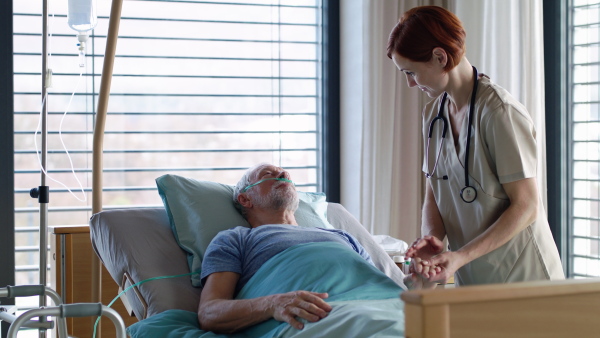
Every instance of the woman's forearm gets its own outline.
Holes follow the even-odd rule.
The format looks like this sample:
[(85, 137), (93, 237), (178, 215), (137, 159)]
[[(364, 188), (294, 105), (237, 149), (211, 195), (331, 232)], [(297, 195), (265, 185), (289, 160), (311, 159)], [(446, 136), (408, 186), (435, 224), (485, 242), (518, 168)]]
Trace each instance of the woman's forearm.
[(510, 205), (494, 223), (484, 232), (455, 252), (462, 256), (463, 265), (492, 251), (507, 243), (511, 239), (526, 228), (536, 220), (538, 207), (537, 187), (535, 185), (535, 179), (531, 178), (503, 185), (511, 200)]
[(426, 185), (426, 191), (424, 203), (422, 211), (422, 215), (421, 236), (433, 236), (443, 241), (446, 235), (446, 232), (441, 215), (435, 199), (431, 186), (428, 182)]

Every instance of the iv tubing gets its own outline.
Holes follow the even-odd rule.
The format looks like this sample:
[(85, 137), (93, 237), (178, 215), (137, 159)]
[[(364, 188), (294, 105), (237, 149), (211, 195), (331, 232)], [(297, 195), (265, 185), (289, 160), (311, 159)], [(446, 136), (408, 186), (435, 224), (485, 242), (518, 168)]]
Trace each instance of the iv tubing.
[[(81, 199), (73, 193), (70, 188), (63, 183), (51, 177), (48, 173), (40, 158), (39, 153), (37, 139), (37, 135), (40, 129), (40, 125), (42, 122), (42, 117), (40, 117), (40, 122), (34, 134), (34, 141), (36, 152), (41, 169), (47, 178), (61, 185), (67, 189), (75, 198), (81, 202), (85, 202), (87, 200), (82, 183), (80, 181), (75, 173), (74, 167), (72, 159), (62, 138), (62, 129), (63, 123), (78, 87), (82, 77), (84, 71), (81, 71), (74, 90), (70, 98), (67, 108), (64, 113), (61, 119), (59, 130), (59, 137), (64, 150), (69, 160), (72, 172), (81, 190), (84, 199)], [(48, 96), (47, 92), (42, 101), (42, 110)], [(42, 111), (39, 113), (42, 114)]]

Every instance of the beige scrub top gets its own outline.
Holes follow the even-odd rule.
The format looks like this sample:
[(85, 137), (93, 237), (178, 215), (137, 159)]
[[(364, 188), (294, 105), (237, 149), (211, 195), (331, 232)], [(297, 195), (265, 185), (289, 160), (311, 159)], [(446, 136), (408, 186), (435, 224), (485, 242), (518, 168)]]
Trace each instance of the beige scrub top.
[[(465, 203), (460, 196), (460, 191), (465, 187), (464, 160), (469, 116), (464, 117), (456, 148), (452, 133), (448, 111), (449, 98), (446, 102), (443, 115), (448, 119), (448, 130), (440, 152), (439, 162), (432, 178), (427, 180), (427, 184), (431, 184), (437, 205), (444, 223), (450, 250), (455, 251), (474, 239), (492, 225), (509, 206), (509, 199), (501, 184), (536, 176), (536, 145), (534, 124), (526, 109), (505, 90), (491, 81), (486, 75), (480, 75), (472, 121), (471, 139), (469, 161), (469, 184), (477, 190), (477, 198), (471, 203)], [(551, 233), (541, 198), (540, 196), (537, 220), (502, 246), (460, 268), (455, 275), (455, 282), (460, 285), (466, 285), (554, 279), (563, 279), (564, 275), (558, 251)], [(438, 121), (435, 125), (430, 142), (429, 158), (424, 159), (423, 170), (427, 174), (427, 160), (429, 160), (429, 167), (432, 171), (441, 141), (442, 122)], [(430, 122), (437, 115), (441, 100), (441, 96), (427, 104), (424, 110), (423, 135), (426, 148)], [(445, 180), (441, 178), (445, 175), (449, 177)]]

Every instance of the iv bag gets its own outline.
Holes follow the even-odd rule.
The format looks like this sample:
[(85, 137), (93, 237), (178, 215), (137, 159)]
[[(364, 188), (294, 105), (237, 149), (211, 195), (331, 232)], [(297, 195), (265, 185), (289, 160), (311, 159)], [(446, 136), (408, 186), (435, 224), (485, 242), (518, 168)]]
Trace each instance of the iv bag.
[(68, 0), (68, 23), (71, 28), (81, 33), (93, 30), (97, 24), (96, 4), (96, 0)]

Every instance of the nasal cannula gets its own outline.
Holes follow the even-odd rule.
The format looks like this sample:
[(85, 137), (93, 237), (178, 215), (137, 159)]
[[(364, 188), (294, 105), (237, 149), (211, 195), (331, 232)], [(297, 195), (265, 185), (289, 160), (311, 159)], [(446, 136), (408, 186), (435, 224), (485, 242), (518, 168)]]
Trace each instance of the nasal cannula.
[(242, 192), (245, 192), (252, 187), (257, 185), (263, 182), (270, 180), (276, 180), (290, 183), (295, 184), (291, 180), (283, 178), (268, 178), (261, 180), (244, 188)]

